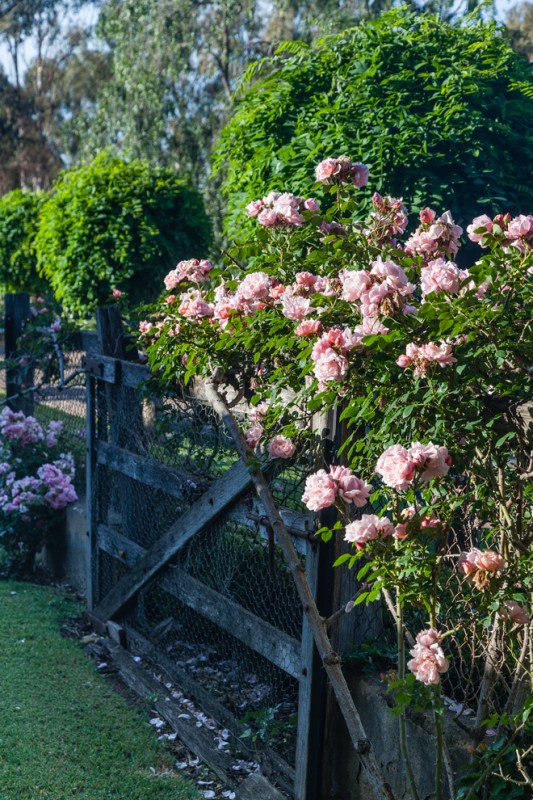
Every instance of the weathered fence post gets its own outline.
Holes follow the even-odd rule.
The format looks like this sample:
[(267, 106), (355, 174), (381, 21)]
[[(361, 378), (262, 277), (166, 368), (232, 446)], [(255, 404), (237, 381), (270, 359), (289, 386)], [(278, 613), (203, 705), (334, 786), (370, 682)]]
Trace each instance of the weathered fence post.
[[(17, 342), (23, 330), (24, 324), (30, 316), (30, 296), (26, 293), (6, 293), (5, 298), (5, 313), (4, 317), (5, 339), (5, 355), (6, 363), (15, 356), (17, 349)], [(29, 416), (33, 410), (33, 393), (21, 394), (25, 386), (33, 385), (33, 371), (32, 367), (11, 366), (6, 369), (6, 394), (9, 407), (16, 411), (21, 411)]]
[[(335, 694), (327, 683), (325, 674), (317, 652), (314, 652), (312, 698), (313, 713), (310, 719), (311, 750), (308, 765), (308, 800), (320, 800), (336, 791), (338, 760), (334, 743), (339, 731), (345, 727)], [(354, 596), (359, 588), (355, 571), (331, 567), (340, 554), (350, 552), (350, 545), (344, 541), (341, 532), (337, 532), (327, 544), (321, 542), (312, 562), (316, 571), (314, 592), (317, 606), (323, 618), (327, 618), (344, 607)], [(340, 614), (328, 630), (332, 645), (342, 658), (361, 645), (366, 638), (378, 638), (383, 631), (382, 610), (379, 602), (369, 606), (359, 605), (350, 613)], [(346, 424), (340, 419), (343, 409), (341, 405), (324, 415), (318, 414), (314, 420), (314, 427), (322, 442), (322, 458), (326, 466), (345, 463), (338, 452), (347, 435)], [(319, 514), (320, 524), (331, 528), (339, 517), (335, 508), (327, 508)]]

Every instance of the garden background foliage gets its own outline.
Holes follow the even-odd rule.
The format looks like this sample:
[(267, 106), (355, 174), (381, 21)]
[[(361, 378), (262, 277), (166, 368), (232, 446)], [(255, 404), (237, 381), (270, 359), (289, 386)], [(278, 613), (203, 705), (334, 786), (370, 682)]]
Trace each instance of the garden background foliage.
[(131, 303), (149, 300), (155, 281), (191, 250), (202, 253), (207, 250), (211, 237), (211, 228), (199, 194), (176, 176), (170, 168), (151, 168), (148, 163), (139, 160), (125, 161), (104, 152), (87, 166), (65, 172), (59, 177), (41, 210), (38, 231), (34, 243), (39, 271), (49, 282), (55, 296), (69, 312), (85, 318), (97, 307), (109, 301), (114, 287), (127, 294)]
[(365, 161), (372, 173), (374, 189), (402, 197), (412, 211), (419, 211), (426, 203), (442, 209), (451, 208), (458, 223), (465, 224), (481, 212), (502, 211), (519, 214), (532, 201), (529, 177), (533, 172), (533, 104), (530, 69), (526, 61), (511, 49), (499, 26), (472, 16), (452, 26), (431, 15), (417, 15), (404, 9), (389, 12), (378, 18), (309, 45), (295, 41), (280, 46), (275, 55), (252, 65), (244, 75), (235, 113), (222, 133), (215, 154), (215, 169), (223, 179), (223, 190), (228, 200), (226, 227), (231, 237), (239, 231), (245, 204), (271, 190), (283, 191), (289, 184), (294, 193), (302, 193), (312, 177), (314, 165), (325, 157), (345, 153)]

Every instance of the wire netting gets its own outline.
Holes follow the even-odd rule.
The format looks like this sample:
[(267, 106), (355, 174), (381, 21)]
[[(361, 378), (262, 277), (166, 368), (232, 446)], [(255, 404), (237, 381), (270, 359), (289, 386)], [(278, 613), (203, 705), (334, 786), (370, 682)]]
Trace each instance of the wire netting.
[[(141, 590), (123, 620), (227, 707), (237, 722), (249, 727), (251, 739), (259, 745), (267, 743), (289, 762), (294, 760), (298, 690), (297, 667), (302, 624), (302, 608), (280, 548), (269, 537), (266, 527), (258, 521), (251, 492), (231, 503), (230, 508), (189, 541), (153, 581)], [(99, 463), (93, 487), (96, 522), (128, 540), (124, 552), (99, 550), (96, 561), (97, 600), (103, 598), (127, 570), (128, 563), (157, 542), (188, 511), (214, 481), (226, 474), (239, 459), (233, 442), (209, 405), (184, 395), (163, 400), (151, 399), (141, 391), (98, 383), (96, 401), (98, 441), (127, 452), (138, 463), (139, 479), (131, 478), (116, 462)], [(279, 472), (273, 478), (275, 493), (296, 511), (308, 467), (304, 465)], [(276, 641), (275, 656), (271, 658), (266, 644), (255, 646), (261, 623)], [(287, 660), (285, 664), (283, 647), (278, 640), (287, 643)], [(256, 633), (244, 635), (241, 630), (245, 625)]]

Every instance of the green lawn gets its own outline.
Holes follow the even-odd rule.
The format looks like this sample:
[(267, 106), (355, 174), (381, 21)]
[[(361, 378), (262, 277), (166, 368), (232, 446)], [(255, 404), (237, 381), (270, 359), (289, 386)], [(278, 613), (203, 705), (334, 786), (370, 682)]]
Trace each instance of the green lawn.
[(0, 800), (78, 800), (118, 800), (199, 800), (201, 794), (174, 769), (174, 759), (157, 740), (148, 722), (148, 716), (131, 707), (111, 688), (89, 660), (78, 642), (62, 638), (59, 631), (61, 618), (79, 615), (80, 607), (57, 590), (23, 583), (0, 582)]

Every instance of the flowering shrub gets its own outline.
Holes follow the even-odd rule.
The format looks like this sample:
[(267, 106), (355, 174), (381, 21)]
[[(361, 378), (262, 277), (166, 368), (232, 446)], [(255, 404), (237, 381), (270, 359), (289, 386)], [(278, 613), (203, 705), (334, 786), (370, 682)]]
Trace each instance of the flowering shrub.
[[(357, 578), (366, 581), (354, 604), (386, 598), (398, 630), (398, 679), (391, 685), (400, 711), (411, 703), (434, 710), (438, 744), (436, 797), (442, 796), (442, 688), (466, 709), (473, 706), (477, 715), (471, 733), (477, 754), (488, 726), (501, 733), (504, 751), (518, 754), (509, 768), (509, 778), (523, 784), (528, 778), (519, 758), (531, 745), (530, 655), (528, 636), (533, 531), (531, 474), (533, 361), (533, 215), (477, 217), (468, 228), (469, 239), (480, 247), (478, 260), (466, 271), (454, 261), (464, 235), (449, 211), (421, 210), (414, 231), (408, 233), (408, 213), (400, 199), (373, 194), (370, 216), (358, 217), (357, 193), (369, 177), (362, 166), (342, 157), (321, 162), (315, 175), (334, 199), (333, 207), (323, 215), (314, 201), (284, 194), (251, 203), (246, 212), (257, 224), (254, 234), (229, 252), (221, 265), (197, 276), (179, 264), (173, 274), (181, 275), (141, 327), (141, 339), (157, 377), (165, 386), (217, 374), (239, 383), (252, 408), (243, 431), (256, 456), (294, 458), (306, 463), (321, 456), (311, 422), (315, 412), (336, 410), (347, 431), (335, 465), (321, 465), (308, 477), (302, 500), (312, 512), (335, 506), (339, 517), (333, 528), (321, 528), (324, 539), (342, 530), (349, 549), (337, 562), (359, 567)], [(409, 633), (414, 643), (408, 662), (403, 641)], [(507, 689), (494, 690), (500, 675)], [(404, 732), (401, 737), (404, 758), (407, 754)]]
[(72, 454), (62, 452), (59, 443), (64, 423), (52, 420), (45, 429), (35, 418), (5, 407), (0, 414), (0, 545), (8, 556), (10, 573), (19, 576), (32, 571), (36, 552), (42, 547), (48, 535), (56, 533), (60, 520), (59, 513), (78, 498), (72, 483), (75, 471)]

